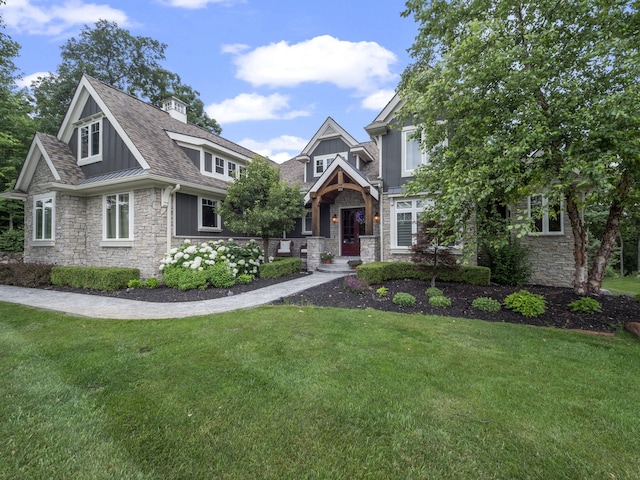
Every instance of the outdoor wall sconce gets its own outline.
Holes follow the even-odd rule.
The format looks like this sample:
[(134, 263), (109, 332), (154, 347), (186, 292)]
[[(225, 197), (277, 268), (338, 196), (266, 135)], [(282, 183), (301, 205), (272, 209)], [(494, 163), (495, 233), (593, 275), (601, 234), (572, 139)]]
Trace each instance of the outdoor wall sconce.
[(381, 222), (380, 221), (380, 216), (378, 212), (377, 211), (374, 215), (374, 221), (377, 223)]
[(333, 219), (331, 219), (334, 224), (338, 222), (338, 218), (336, 214), (334, 214), (332, 218)]

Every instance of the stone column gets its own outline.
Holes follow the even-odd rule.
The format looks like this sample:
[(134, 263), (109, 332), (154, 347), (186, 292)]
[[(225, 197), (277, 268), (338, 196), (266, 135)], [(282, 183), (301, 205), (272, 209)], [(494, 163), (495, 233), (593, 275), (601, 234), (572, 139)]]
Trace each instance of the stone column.
[(313, 236), (307, 238), (307, 270), (312, 271), (316, 270), (321, 263), (320, 256), (321, 252), (325, 251), (325, 246), (326, 238), (321, 236)]
[(380, 237), (372, 235), (364, 235), (359, 237), (360, 239), (360, 258), (363, 263), (368, 263), (380, 261)]

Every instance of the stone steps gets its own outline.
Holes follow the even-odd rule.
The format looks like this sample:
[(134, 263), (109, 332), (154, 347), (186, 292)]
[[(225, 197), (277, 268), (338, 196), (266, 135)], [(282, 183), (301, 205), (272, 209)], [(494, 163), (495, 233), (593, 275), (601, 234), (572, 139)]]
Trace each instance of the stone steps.
[(347, 262), (354, 259), (358, 259), (360, 257), (335, 257), (330, 264), (321, 263), (316, 270), (320, 272), (333, 273), (355, 274), (355, 270), (350, 267)]

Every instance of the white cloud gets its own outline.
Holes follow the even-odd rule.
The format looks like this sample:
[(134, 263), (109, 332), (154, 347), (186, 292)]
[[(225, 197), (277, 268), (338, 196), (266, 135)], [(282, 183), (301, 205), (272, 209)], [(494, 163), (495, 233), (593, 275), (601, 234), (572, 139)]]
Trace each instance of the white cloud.
[(244, 44), (223, 44), (221, 47), (221, 52), (235, 55), (239, 54), (244, 51), (248, 50), (251, 46)]
[(32, 82), (36, 80), (40, 77), (46, 77), (50, 75), (50, 72), (36, 72), (29, 75), (24, 76), (16, 81), (16, 85), (20, 88), (30, 88)]
[(288, 135), (281, 135), (281, 136), (262, 142), (247, 138), (243, 139), (238, 143), (255, 152), (268, 157), (272, 160), (278, 163), (282, 163), (296, 155), (306, 146), (308, 140), (299, 137)]
[(289, 97), (278, 93), (267, 96), (263, 96), (256, 93), (245, 94), (240, 94), (234, 98), (225, 100), (220, 103), (207, 106), (205, 110), (210, 117), (214, 118), (221, 124), (252, 120), (260, 120), (291, 119), (303, 116), (308, 116), (309, 112), (301, 110), (289, 110)]
[(122, 27), (128, 25), (128, 18), (125, 12), (111, 7), (105, 4), (86, 3), (81, 0), (67, 0), (60, 3), (56, 2), (48, 6), (36, 5), (33, 0), (10, 0), (3, 8), (3, 18), (6, 25), (20, 32), (36, 35), (58, 36), (71, 29), (80, 25), (92, 24), (102, 19), (115, 22)]
[(228, 0), (167, 0), (163, 2), (163, 3), (171, 7), (191, 9), (198, 9), (207, 7), (209, 4), (213, 4), (222, 3), (228, 4), (231, 2)]
[(397, 75), (390, 72), (390, 66), (398, 61), (395, 54), (374, 42), (358, 42), (342, 41), (329, 35), (325, 35), (292, 45), (284, 41), (257, 48), (247, 53), (237, 55), (234, 61), (237, 67), (236, 77), (246, 81), (254, 86), (291, 87), (306, 83), (330, 83), (344, 89), (354, 89), (362, 94), (367, 94), (390, 82), (397, 83)]
[(396, 92), (392, 89), (385, 89), (375, 92), (363, 99), (361, 104), (363, 108), (376, 111), (381, 111), (393, 97)]

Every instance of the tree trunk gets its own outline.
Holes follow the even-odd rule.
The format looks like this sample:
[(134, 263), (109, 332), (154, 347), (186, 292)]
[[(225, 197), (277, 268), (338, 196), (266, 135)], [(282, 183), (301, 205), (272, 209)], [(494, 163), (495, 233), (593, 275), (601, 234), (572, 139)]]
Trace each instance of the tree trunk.
[(569, 217), (572, 229), (574, 245), (573, 251), (575, 268), (574, 270), (573, 287), (575, 292), (580, 295), (587, 294), (588, 266), (588, 261), (587, 250), (588, 242), (586, 229), (584, 225), (583, 219), (579, 211), (578, 206), (574, 198), (570, 193), (565, 196), (567, 214)]
[(620, 245), (619, 257), (620, 267), (620, 276), (624, 278), (624, 241), (621, 233), (619, 231)]
[(267, 237), (262, 237), (263, 243), (264, 261), (266, 264), (269, 260), (270, 255), (269, 254), (269, 238), (271, 237), (265, 236)]
[(587, 286), (587, 293), (597, 295), (599, 294), (604, 276), (605, 269), (610, 255), (616, 244), (616, 239), (620, 230), (620, 225), (625, 204), (627, 200), (629, 192), (633, 182), (631, 177), (627, 172), (623, 172), (615, 191), (603, 233), (600, 246), (589, 271)]

